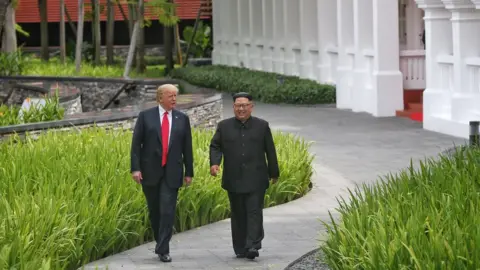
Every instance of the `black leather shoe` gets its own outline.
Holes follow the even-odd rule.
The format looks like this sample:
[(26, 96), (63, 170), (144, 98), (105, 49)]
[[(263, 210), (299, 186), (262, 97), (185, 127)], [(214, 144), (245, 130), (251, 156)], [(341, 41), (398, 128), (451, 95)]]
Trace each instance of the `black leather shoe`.
[(240, 253), (242, 254), (236, 254), (236, 258), (245, 258), (246, 254), (245, 256), (245, 253)]
[(165, 262), (171, 262), (172, 260), (172, 259), (169, 254), (159, 254), (160, 261)]
[(251, 260), (252, 260), (259, 256), (259, 254), (258, 250), (254, 248), (250, 248), (246, 253), (246, 257)]

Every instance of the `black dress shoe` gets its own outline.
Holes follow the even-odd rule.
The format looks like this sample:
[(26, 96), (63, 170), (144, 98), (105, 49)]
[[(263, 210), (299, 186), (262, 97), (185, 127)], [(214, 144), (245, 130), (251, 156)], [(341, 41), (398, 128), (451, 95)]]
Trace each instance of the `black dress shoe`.
[(259, 256), (259, 254), (258, 250), (254, 248), (250, 248), (246, 253), (246, 257), (251, 260), (252, 260)]
[(236, 254), (236, 258), (245, 258), (246, 254), (245, 256), (245, 253), (240, 253), (242, 254)]
[(172, 260), (169, 254), (160, 254), (158, 255), (161, 261), (164, 262), (171, 262)]

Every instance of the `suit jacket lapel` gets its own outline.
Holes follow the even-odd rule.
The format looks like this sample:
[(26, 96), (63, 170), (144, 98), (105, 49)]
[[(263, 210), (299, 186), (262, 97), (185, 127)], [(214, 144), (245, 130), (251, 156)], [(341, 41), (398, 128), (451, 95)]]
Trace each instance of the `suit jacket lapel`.
[(169, 141), (169, 150), (170, 150), (172, 143), (176, 136), (175, 135), (176, 130), (177, 126), (178, 116), (176, 110), (172, 110), (172, 120), (170, 136)]
[(160, 114), (158, 106), (157, 107), (156, 111), (155, 109), (154, 112), (153, 119), (155, 123), (156, 131), (158, 138), (160, 143), (162, 143), (161, 132), (161, 127)]

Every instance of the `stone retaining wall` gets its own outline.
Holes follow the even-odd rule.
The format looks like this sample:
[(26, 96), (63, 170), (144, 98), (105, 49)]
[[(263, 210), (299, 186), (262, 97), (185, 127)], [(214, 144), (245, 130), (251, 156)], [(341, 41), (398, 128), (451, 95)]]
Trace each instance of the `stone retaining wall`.
[[(0, 140), (6, 139), (16, 133), (22, 137), (27, 133), (34, 137), (46, 130), (65, 131), (79, 131), (82, 129), (94, 126), (100, 126), (108, 128), (119, 129), (119, 128), (132, 130), (134, 128), (139, 111), (121, 114), (80, 119), (68, 119), (59, 121), (51, 122), (36, 123), (24, 125), (4, 127), (0, 127)], [(208, 129), (215, 128), (217, 124), (223, 117), (223, 103), (221, 94), (217, 94), (208, 98), (201, 102), (197, 102), (190, 104), (186, 104), (178, 108), (190, 117), (191, 126), (197, 128), (204, 128)]]
[(82, 108), (81, 97), (79, 94), (76, 98), (64, 102), (60, 102), (60, 106), (64, 108), (65, 110), (65, 115), (69, 115), (81, 113), (83, 112)]

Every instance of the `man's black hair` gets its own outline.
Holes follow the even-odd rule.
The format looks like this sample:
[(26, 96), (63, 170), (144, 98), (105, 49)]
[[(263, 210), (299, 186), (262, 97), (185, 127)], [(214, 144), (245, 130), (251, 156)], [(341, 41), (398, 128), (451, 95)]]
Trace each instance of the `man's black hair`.
[(235, 102), (237, 98), (246, 98), (250, 101), (252, 101), (253, 97), (249, 93), (245, 92), (240, 92), (233, 95), (233, 101)]

